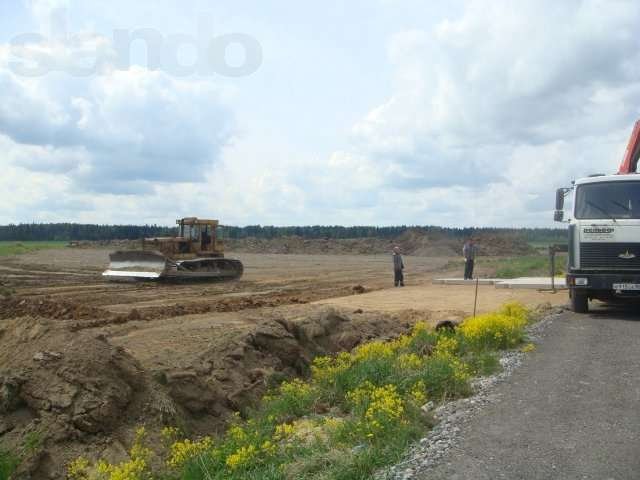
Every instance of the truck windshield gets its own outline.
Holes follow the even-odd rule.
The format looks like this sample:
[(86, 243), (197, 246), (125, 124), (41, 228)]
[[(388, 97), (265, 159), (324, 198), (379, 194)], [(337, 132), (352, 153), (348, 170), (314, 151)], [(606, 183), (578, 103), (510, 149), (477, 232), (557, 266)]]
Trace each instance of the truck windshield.
[(588, 184), (577, 186), (575, 213), (575, 218), (580, 219), (636, 219), (640, 218), (640, 182), (620, 181)]

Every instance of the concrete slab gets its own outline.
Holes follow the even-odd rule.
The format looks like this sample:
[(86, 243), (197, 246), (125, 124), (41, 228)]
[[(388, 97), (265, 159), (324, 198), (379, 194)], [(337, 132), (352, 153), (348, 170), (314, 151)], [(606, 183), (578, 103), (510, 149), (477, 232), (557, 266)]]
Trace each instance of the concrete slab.
[[(502, 280), (495, 284), (496, 288), (525, 289), (551, 289), (552, 287), (551, 279), (548, 277), (519, 277), (521, 278), (508, 279)], [(555, 289), (566, 289), (566, 285), (565, 278), (557, 277), (559, 278), (555, 278)]]
[[(497, 288), (526, 289), (551, 289), (551, 279), (548, 277), (521, 277), (512, 279), (502, 279), (482, 278), (477, 280), (479, 285), (493, 285)], [(432, 284), (439, 285), (475, 285), (476, 280), (466, 280), (459, 278), (437, 278), (432, 280)], [(557, 277), (555, 280), (555, 289), (566, 289), (565, 277)]]
[[(465, 280), (461, 278), (441, 278), (439, 279), (433, 279), (432, 282), (434, 284), (457, 285), (476, 285), (476, 280)], [(493, 285), (502, 279), (497, 279), (481, 278), (477, 281), (479, 285)]]

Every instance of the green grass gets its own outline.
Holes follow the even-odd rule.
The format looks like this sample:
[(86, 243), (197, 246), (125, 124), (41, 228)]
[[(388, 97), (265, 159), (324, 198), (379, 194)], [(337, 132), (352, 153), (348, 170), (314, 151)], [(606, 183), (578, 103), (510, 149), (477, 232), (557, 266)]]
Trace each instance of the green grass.
[(566, 243), (566, 239), (562, 239), (564, 240), (560, 240), (552, 241), (554, 240), (540, 241), (534, 241), (528, 242), (529, 245), (537, 250), (547, 250), (549, 246), (553, 245), (558, 244)]
[(62, 248), (68, 243), (64, 241), (0, 241), (0, 256), (14, 255), (23, 254), (39, 250), (46, 249)]
[[(493, 258), (495, 257), (480, 257), (476, 260), (475, 271), (482, 270), (480, 277), (487, 276), (497, 278), (513, 278), (531, 276), (540, 277), (546, 277), (550, 275), (550, 261), (548, 253), (544, 252), (538, 254), (513, 257)], [(567, 254), (556, 254), (556, 276), (564, 275), (567, 259)], [(460, 260), (451, 260), (442, 268), (444, 270), (458, 269), (461, 273), (465, 264)]]
[(12, 474), (14, 473), (20, 462), (19, 457), (9, 452), (4, 451), (0, 449), (0, 480), (9, 480)]
[(22, 444), (17, 453), (5, 449), (0, 446), (0, 480), (10, 480), (14, 478), (13, 475), (24, 459), (24, 458), (37, 450), (41, 445), (41, 436), (39, 431), (33, 431), (28, 433), (27, 433), (23, 439)]
[[(492, 261), (487, 265), (495, 268), (495, 278), (513, 278), (531, 276), (546, 276), (550, 275), (550, 261), (548, 255), (530, 255), (526, 256), (504, 258)], [(565, 269), (566, 255), (556, 255), (556, 275), (562, 275)]]

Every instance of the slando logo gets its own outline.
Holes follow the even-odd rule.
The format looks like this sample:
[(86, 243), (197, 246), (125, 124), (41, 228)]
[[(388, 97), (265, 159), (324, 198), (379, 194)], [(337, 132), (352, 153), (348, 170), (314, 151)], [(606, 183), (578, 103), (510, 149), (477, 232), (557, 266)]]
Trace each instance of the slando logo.
[[(113, 70), (129, 70), (132, 65), (132, 46), (141, 40), (146, 46), (146, 67), (153, 71), (159, 70), (177, 77), (196, 75), (206, 76), (216, 74), (228, 77), (241, 77), (253, 74), (261, 66), (263, 57), (262, 46), (254, 36), (237, 32), (214, 35), (212, 29), (213, 17), (201, 13), (197, 19), (197, 36), (180, 33), (165, 35), (154, 28), (114, 29), (112, 41), (105, 35), (87, 32), (71, 34), (68, 28), (68, 13), (66, 9), (57, 9), (51, 13), (51, 37), (45, 37), (39, 33), (23, 33), (10, 40), (11, 61), (8, 66), (14, 74), (26, 77), (43, 76), (51, 72), (65, 72), (72, 76), (83, 77), (107, 73)], [(236, 63), (229, 57), (229, 51), (236, 52)], [(52, 50), (51, 45), (57, 46), (60, 51)]]

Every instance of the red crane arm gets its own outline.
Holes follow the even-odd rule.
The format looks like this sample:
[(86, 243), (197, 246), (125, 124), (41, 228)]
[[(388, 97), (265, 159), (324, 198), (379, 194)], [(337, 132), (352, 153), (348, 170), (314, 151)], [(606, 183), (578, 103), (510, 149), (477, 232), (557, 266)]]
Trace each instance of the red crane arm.
[(629, 141), (623, 161), (620, 166), (618, 174), (625, 174), (636, 173), (638, 161), (640, 157), (640, 120), (636, 122), (636, 123)]

